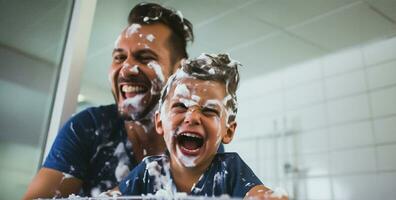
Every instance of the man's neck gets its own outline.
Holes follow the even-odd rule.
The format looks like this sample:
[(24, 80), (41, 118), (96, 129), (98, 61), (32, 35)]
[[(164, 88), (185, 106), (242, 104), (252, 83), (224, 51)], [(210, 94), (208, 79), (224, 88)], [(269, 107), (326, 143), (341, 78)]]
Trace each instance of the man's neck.
[(137, 121), (126, 121), (124, 123), (127, 134), (129, 140), (132, 144), (132, 149), (135, 159), (139, 162), (146, 156), (157, 155), (165, 152), (166, 146), (162, 136), (156, 133), (156, 132), (152, 124), (147, 126)]

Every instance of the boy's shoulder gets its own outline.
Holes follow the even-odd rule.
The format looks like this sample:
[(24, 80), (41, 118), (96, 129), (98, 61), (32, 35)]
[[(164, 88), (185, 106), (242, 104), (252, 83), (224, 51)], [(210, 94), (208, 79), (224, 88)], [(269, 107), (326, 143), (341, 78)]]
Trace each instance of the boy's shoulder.
[(238, 153), (234, 152), (227, 152), (223, 153), (217, 153), (212, 161), (211, 168), (216, 171), (222, 171), (224, 170), (232, 173), (236, 173), (241, 170), (245, 168), (249, 168), (247, 164), (241, 158)]
[(212, 162), (212, 163), (215, 162), (229, 162), (242, 161), (242, 160), (238, 153), (234, 152), (224, 152), (222, 153), (217, 153), (214, 158)]

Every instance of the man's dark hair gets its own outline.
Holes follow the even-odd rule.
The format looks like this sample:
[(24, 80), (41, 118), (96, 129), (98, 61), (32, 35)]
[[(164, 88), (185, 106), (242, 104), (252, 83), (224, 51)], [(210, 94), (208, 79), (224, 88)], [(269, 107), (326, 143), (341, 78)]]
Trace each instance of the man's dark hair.
[(185, 19), (182, 15), (180, 11), (175, 11), (171, 9), (166, 8), (158, 4), (154, 3), (140, 3), (133, 8), (130, 12), (128, 18), (128, 24), (130, 25), (134, 23), (143, 24), (150, 24), (161, 23), (165, 25), (171, 29), (171, 35), (169, 39), (169, 47), (172, 52), (171, 57), (171, 62), (173, 65), (178, 61), (183, 58), (189, 58), (186, 50), (187, 42), (190, 41), (192, 42), (194, 39), (193, 31), (193, 27), (189, 20)]
[(237, 98), (236, 93), (239, 82), (239, 76), (238, 67), (242, 65), (239, 62), (231, 60), (227, 54), (203, 54), (195, 59), (191, 59), (183, 61), (180, 69), (168, 79), (168, 81), (164, 88), (163, 88), (160, 100), (160, 109), (168, 94), (172, 86), (175, 81), (186, 77), (190, 77), (202, 80), (206, 80), (215, 81), (225, 84), (226, 90), (225, 105), (228, 111), (228, 122), (232, 122), (235, 121), (237, 110)]

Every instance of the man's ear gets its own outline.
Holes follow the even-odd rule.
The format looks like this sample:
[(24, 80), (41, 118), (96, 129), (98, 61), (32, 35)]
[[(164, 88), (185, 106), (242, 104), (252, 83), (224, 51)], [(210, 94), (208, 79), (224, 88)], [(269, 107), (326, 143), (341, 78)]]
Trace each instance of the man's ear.
[(162, 122), (159, 111), (156, 111), (155, 116), (155, 125), (156, 131), (159, 135), (163, 135), (163, 131)]
[(222, 142), (223, 144), (227, 144), (231, 142), (233, 138), (237, 125), (236, 121), (232, 121), (234, 122), (229, 123), (227, 128), (227, 132), (225, 136), (223, 137)]
[(185, 58), (182, 58), (180, 59), (174, 64), (172, 74), (174, 74), (180, 67), (181, 69), (181, 63), (184, 62)]

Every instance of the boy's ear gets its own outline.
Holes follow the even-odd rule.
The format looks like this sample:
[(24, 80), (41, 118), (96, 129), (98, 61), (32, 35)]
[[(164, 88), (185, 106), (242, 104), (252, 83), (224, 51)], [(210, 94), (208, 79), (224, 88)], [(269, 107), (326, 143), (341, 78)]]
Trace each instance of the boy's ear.
[(155, 125), (156, 131), (159, 135), (163, 135), (163, 131), (162, 122), (159, 111), (156, 111), (155, 116)]
[(223, 137), (222, 142), (223, 144), (227, 144), (231, 142), (233, 138), (237, 125), (236, 121), (229, 123), (227, 128), (227, 132), (225, 136)]

